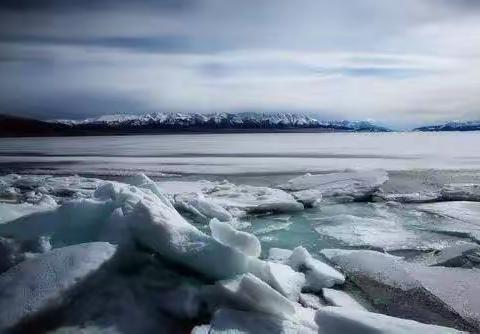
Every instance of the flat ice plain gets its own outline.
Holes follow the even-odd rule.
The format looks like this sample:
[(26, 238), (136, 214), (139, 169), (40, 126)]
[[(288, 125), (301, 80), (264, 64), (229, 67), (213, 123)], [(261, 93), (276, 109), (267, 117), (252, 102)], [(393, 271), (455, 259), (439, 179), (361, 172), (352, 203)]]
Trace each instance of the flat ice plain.
[(0, 139), (0, 333), (24, 333), (429, 333), (480, 332), (480, 146), (480, 133), (451, 133), (404, 133), (226, 134)]

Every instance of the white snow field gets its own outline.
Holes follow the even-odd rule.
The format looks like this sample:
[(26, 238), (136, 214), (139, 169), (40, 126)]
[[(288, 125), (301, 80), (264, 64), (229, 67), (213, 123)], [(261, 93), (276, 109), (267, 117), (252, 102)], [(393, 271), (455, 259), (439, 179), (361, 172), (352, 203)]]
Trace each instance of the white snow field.
[[(266, 185), (242, 184), (240, 178), (234, 181), (202, 180), (154, 180), (141, 173), (117, 181), (85, 178), (78, 176), (0, 175), (0, 289), (0, 331), (27, 332), (33, 328), (39, 333), (319, 333), (455, 333), (462, 330), (474, 332), (480, 330), (479, 249), (475, 242), (477, 207), (475, 202), (403, 203), (384, 196), (388, 175), (382, 170), (359, 170), (303, 176)], [(307, 190), (314, 196), (308, 201), (297, 193)], [(470, 184), (471, 201), (475, 198)], [(282, 183), (282, 190), (272, 185)]]

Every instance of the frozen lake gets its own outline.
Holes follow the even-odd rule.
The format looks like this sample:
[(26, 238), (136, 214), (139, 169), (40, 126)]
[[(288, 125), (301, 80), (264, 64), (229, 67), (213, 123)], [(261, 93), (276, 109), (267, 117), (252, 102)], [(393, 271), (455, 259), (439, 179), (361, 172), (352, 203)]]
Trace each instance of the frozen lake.
[[(203, 305), (213, 305), (218, 302), (209, 289), (240, 273), (260, 287), (269, 310), (276, 307), (279, 298), (286, 303), (299, 302), (296, 308), (309, 317), (308, 324), (316, 328), (311, 316), (316, 310), (308, 300), (346, 310), (354, 303), (377, 324), (382, 314), (477, 332), (480, 327), (480, 289), (477, 283), (480, 278), (480, 164), (479, 133), (328, 133), (210, 134), (0, 139), (0, 291), (16, 291), (0, 297), (0, 305), (22, 320), (24, 307), (11, 308), (10, 305), (31, 305), (33, 299), (43, 311), (50, 294), (25, 296), (23, 291), (54, 291), (61, 301), (63, 289), (76, 289), (70, 270), (60, 270), (65, 262), (85, 271), (84, 279), (92, 269), (85, 264), (107, 261), (117, 245), (132, 252), (132, 261), (123, 263), (128, 270), (98, 271), (98, 289), (80, 289), (78, 301), (65, 308), (57, 323), (83, 325), (97, 319), (98, 314), (107, 317), (118, 314), (118, 304), (130, 313), (143, 312), (144, 305), (155, 305), (155, 316), (172, 321), (172, 327), (194, 326), (213, 320)], [(53, 270), (55, 279), (51, 290), (42, 287)], [(421, 328), (411, 333), (439, 332)], [(132, 295), (140, 302), (131, 305)], [(275, 301), (267, 301), (273, 292)], [(424, 325), (408, 323), (415, 328)]]
[(472, 132), (418, 133), (279, 133), (157, 135), (88, 137), (26, 138), (0, 139), (0, 162), (2, 170), (29, 170), (35, 172), (73, 173), (107, 175), (127, 175), (139, 170), (154, 176), (161, 173), (227, 175), (238, 174), (260, 175), (269, 174), (289, 174), (354, 169), (382, 168), (388, 170), (435, 169), (466, 170), (480, 168), (480, 133)]

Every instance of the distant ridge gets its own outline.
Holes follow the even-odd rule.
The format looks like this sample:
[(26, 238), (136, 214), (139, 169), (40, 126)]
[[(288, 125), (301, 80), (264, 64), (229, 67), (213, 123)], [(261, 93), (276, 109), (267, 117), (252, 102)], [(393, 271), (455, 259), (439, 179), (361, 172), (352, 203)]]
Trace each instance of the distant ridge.
[(57, 120), (43, 121), (7, 115), (0, 115), (0, 137), (53, 136), (115, 135), (142, 134), (181, 133), (196, 132), (214, 133), (247, 132), (333, 132), (337, 131), (346, 132), (386, 132), (390, 130), (367, 121), (322, 121), (307, 115), (295, 113), (261, 113), (250, 112), (246, 113), (212, 113), (208, 114), (194, 113), (151, 113), (140, 115), (108, 115), (82, 120)]
[(426, 126), (415, 128), (414, 131), (432, 132), (435, 131), (480, 131), (480, 121), (451, 121), (443, 124)]
[(162, 113), (149, 113), (141, 115), (106, 115), (81, 121), (65, 120), (57, 120), (49, 121), (53, 124), (59, 124), (78, 129), (97, 130), (107, 130), (122, 129), (126, 131), (159, 130), (197, 131), (240, 130), (264, 131), (269, 130), (319, 130), (344, 131), (386, 132), (390, 130), (367, 121), (328, 121), (320, 120), (304, 114), (296, 113), (267, 113), (255, 112), (233, 113), (211, 113), (207, 114), (197, 113), (175, 113), (166, 112)]

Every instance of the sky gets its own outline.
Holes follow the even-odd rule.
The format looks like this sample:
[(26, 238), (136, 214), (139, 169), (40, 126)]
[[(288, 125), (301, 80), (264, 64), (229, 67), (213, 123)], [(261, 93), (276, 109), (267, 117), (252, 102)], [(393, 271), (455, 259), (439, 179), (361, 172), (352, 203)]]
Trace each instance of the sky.
[(235, 112), (248, 111), (317, 113), (324, 119), (372, 120), (398, 128), (404, 128), (452, 120), (480, 120), (480, 1), (474, 0), (162, 0), (128, 1), (124, 0), (84, 1), (56, 0), (0, 0), (0, 113), (43, 119), (63, 118), (78, 119), (106, 114), (126, 113), (130, 114), (160, 111), (187, 112)]

